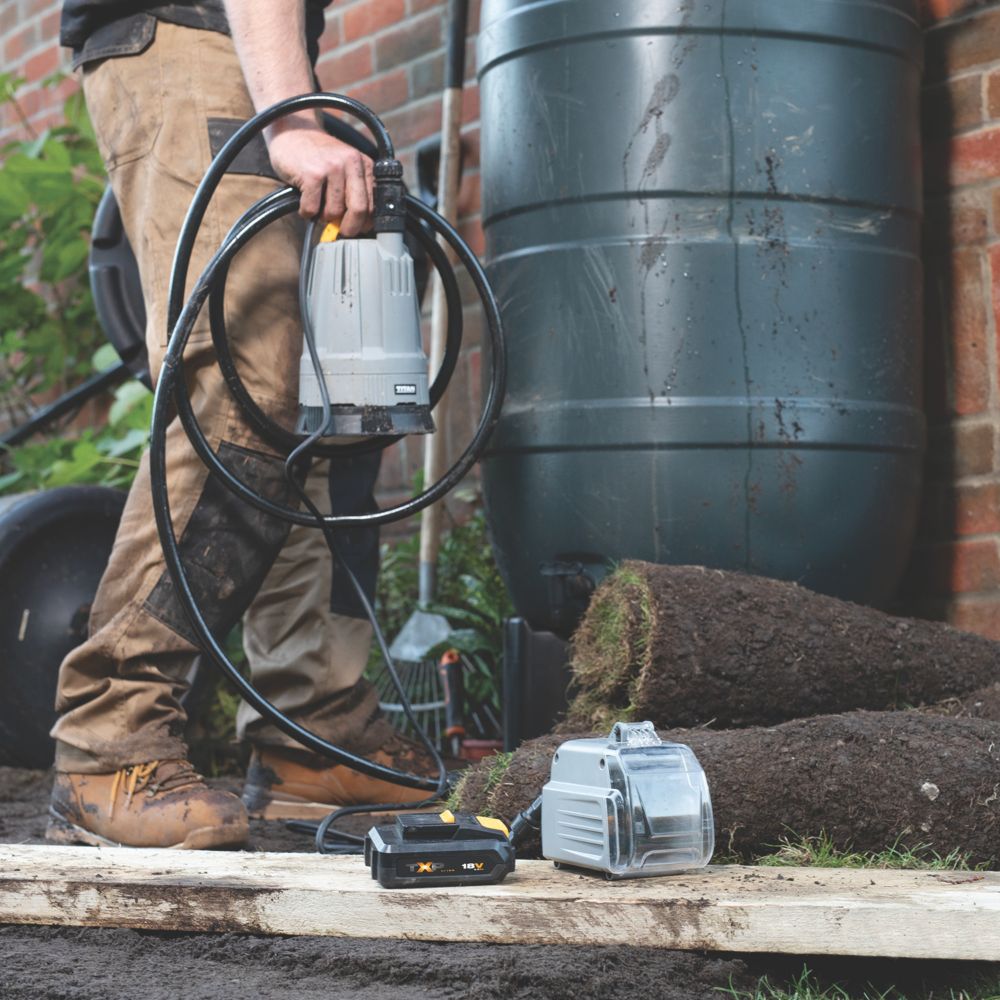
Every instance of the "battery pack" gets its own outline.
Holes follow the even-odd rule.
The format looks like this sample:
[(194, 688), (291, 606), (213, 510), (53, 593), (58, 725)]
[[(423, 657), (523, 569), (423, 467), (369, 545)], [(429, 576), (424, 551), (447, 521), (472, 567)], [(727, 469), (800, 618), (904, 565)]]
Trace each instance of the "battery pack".
[(395, 824), (371, 827), (365, 839), (365, 863), (371, 868), (372, 878), (387, 888), (447, 886), (500, 883), (515, 868), (515, 853), (504, 824), (496, 819), (446, 811), (440, 814), (405, 814), (397, 816)]

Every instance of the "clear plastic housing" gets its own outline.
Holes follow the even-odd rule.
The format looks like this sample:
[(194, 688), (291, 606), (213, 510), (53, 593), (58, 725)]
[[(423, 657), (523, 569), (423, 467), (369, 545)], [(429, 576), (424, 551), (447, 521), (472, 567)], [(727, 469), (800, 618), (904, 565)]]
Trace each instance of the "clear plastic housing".
[(658, 875), (707, 865), (714, 850), (714, 822), (707, 781), (695, 754), (684, 744), (661, 742), (651, 723), (617, 723), (608, 739), (572, 740), (562, 745), (554, 756), (551, 779), (542, 792), (542, 849), (544, 856), (558, 862), (601, 871), (613, 878)]
[(635, 747), (624, 749), (608, 763), (613, 768), (618, 764), (625, 785), (624, 806), (618, 832), (619, 849), (618, 858), (612, 860), (612, 873), (618, 875), (656, 874), (706, 865), (714, 851), (714, 822), (707, 782), (703, 771), (691, 749), (684, 744), (662, 743), (657, 746)]

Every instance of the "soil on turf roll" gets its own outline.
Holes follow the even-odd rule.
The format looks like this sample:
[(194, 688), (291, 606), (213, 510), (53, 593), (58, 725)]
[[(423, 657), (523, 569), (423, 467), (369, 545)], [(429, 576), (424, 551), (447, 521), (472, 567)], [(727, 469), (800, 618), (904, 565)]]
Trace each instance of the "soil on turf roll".
[[(880, 713), (860, 712), (793, 721), (776, 727), (721, 731), (703, 729), (664, 731), (661, 737), (690, 745), (707, 774), (715, 818), (717, 852), (746, 859), (772, 852), (784, 839), (825, 834), (839, 849), (879, 852), (896, 843), (901, 848), (927, 847), (943, 855), (958, 849), (974, 864), (1000, 862), (1000, 723), (968, 718), (948, 718), (909, 711)], [(469, 771), (456, 791), (456, 808), (509, 821), (535, 798), (549, 777), (552, 753), (569, 735), (550, 735), (528, 742), (512, 754), (478, 764)], [(537, 856), (538, 841), (519, 851), (519, 856)]]
[(1000, 681), (1000, 643), (960, 631), (941, 623), (901, 618), (809, 591), (790, 583), (717, 570), (626, 562), (599, 587), (573, 640), (572, 664), (577, 692), (568, 711), (564, 731), (606, 731), (618, 719), (651, 720), (659, 727), (711, 725), (717, 728), (769, 725), (797, 718), (860, 709), (883, 710), (930, 704)]

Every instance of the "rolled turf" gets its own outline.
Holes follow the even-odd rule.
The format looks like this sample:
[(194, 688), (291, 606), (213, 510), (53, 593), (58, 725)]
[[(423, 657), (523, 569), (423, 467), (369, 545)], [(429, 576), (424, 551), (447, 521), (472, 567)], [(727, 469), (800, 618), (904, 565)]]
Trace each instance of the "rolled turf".
[(897, 709), (931, 704), (989, 686), (1000, 679), (1000, 644), (940, 623), (902, 618), (812, 592), (791, 583), (697, 567), (675, 567), (627, 561), (599, 587), (573, 640), (572, 664), (576, 691), (563, 729), (607, 731), (617, 719), (650, 720), (660, 727), (709, 725), (718, 729), (768, 724), (855, 709)]

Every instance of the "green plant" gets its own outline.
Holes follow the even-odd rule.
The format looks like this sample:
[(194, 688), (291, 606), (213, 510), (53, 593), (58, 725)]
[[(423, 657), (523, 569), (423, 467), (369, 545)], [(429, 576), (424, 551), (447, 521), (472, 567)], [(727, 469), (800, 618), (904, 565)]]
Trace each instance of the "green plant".
[(735, 989), (732, 985), (721, 991), (735, 1000), (904, 1000), (894, 989), (884, 992), (867, 990), (862, 994), (852, 994), (839, 985), (833, 985), (825, 988), (820, 985), (807, 967), (803, 967), (801, 973), (785, 986), (777, 986), (772, 984), (767, 976), (760, 979), (754, 989), (747, 991)]
[[(437, 598), (426, 610), (441, 614), (447, 618), (453, 630), (446, 640), (429, 653), (434, 658), (449, 648), (456, 648), (462, 655), (467, 667), (465, 678), (467, 703), (472, 706), (487, 704), (497, 714), (500, 709), (500, 680), (503, 621), (514, 612), (490, 547), (484, 513), (479, 509), (463, 524), (454, 524), (443, 536), (438, 559)], [(382, 628), (390, 639), (399, 632), (418, 603), (418, 577), (419, 538), (414, 535), (392, 544), (383, 543), (376, 601)], [(378, 671), (382, 666), (376, 650), (370, 665), (370, 671)]]
[(1000, 989), (995, 977), (977, 977), (975, 982), (963, 987), (920, 989), (917, 993), (903, 992), (894, 985), (881, 989), (869, 983), (866, 987), (855, 988), (836, 983), (825, 985), (807, 966), (803, 966), (800, 972), (784, 984), (772, 983), (770, 976), (763, 976), (751, 990), (739, 990), (731, 984), (724, 988), (719, 988), (719, 992), (735, 1000), (908, 1000), (917, 1000), (920, 996), (928, 1000), (1000, 1000)]
[[(0, 406), (5, 423), (16, 424), (32, 414), (40, 402), (115, 362), (116, 354), (104, 341), (91, 296), (86, 270), (91, 222), (106, 183), (101, 159), (80, 92), (65, 101), (64, 123), (35, 134), (21, 110), (16, 94), (23, 81), (9, 74), (0, 74), (0, 100), (15, 109), (30, 137), (7, 144), (0, 152), (0, 278), (4, 292), (0, 305)], [(117, 388), (105, 424), (70, 434), (62, 427), (46, 437), (8, 450), (2, 457), (0, 493), (86, 482), (125, 486), (132, 480), (145, 443), (152, 397), (138, 382)], [(46, 81), (53, 86), (60, 76)]]
[(900, 838), (881, 852), (858, 852), (838, 849), (828, 835), (824, 832), (817, 836), (783, 838), (774, 853), (756, 858), (754, 863), (761, 866), (798, 866), (855, 868), (958, 870), (983, 870), (984, 865), (970, 866), (968, 854), (954, 850), (942, 856), (929, 845), (923, 844), (908, 848), (901, 845)]

